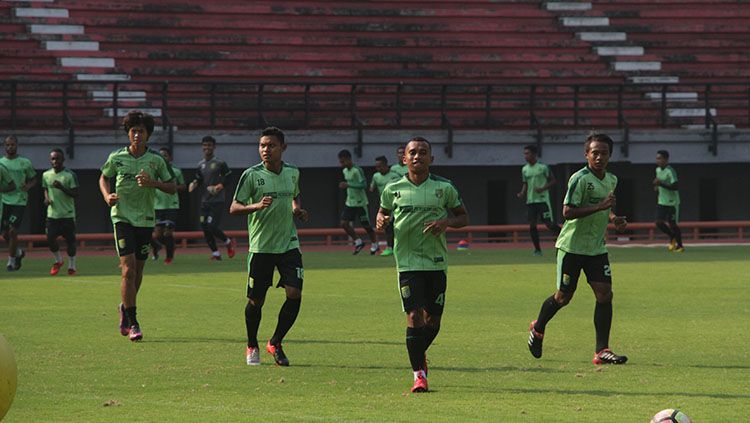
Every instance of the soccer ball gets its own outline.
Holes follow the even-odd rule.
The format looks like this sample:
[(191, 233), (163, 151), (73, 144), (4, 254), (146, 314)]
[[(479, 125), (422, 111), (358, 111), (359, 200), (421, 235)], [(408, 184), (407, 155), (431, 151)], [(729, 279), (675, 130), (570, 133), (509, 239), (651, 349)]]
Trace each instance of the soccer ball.
[(651, 420), (652, 423), (692, 423), (692, 420), (685, 414), (679, 410), (675, 409), (666, 409), (657, 413)]
[(16, 364), (12, 350), (4, 337), (0, 334), (0, 420), (2, 420), (10, 408), (16, 393), (17, 381), (17, 369)]

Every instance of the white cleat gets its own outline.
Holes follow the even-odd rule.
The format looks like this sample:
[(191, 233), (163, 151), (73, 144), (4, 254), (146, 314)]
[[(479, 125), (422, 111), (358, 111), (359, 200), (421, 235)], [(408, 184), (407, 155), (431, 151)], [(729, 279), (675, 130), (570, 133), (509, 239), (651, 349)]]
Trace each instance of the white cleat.
[(246, 361), (247, 365), (261, 365), (259, 350), (260, 349), (256, 348), (247, 347), (246, 350)]

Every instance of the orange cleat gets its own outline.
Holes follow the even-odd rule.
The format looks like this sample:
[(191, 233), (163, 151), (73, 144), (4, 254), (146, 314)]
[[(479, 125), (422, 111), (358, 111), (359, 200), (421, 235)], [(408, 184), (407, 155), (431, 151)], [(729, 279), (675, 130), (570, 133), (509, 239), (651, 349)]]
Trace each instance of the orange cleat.
[(63, 265), (63, 262), (54, 262), (49, 272), (50, 275), (53, 276), (57, 275)]

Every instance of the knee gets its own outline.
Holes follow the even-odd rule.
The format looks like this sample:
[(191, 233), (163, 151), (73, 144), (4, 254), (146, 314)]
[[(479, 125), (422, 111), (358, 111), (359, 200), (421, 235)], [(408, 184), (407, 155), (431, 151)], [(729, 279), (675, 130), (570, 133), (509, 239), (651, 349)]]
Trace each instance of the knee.
[(127, 264), (123, 264), (121, 267), (122, 275), (123, 279), (127, 281), (127, 282), (131, 282), (135, 280), (136, 272), (135, 268), (132, 266)]
[(297, 300), (301, 299), (301, 290), (297, 288), (291, 287), (287, 287), (286, 290), (286, 298), (292, 300)]
[(425, 325), (430, 327), (435, 328), (439, 327), (441, 322), (441, 316), (434, 315), (427, 313), (425, 313)]
[(555, 293), (554, 298), (555, 300), (560, 307), (563, 307), (569, 304), (573, 297), (573, 293), (571, 292), (567, 292), (559, 291), (559, 290)]
[(201, 227), (203, 231), (208, 231), (210, 228), (211, 226), (212, 225), (205, 220), (201, 222)]
[(423, 315), (425, 311), (421, 308), (419, 309), (411, 310), (407, 312), (407, 322), (409, 327), (423, 327), (425, 324), (425, 320)]
[(613, 297), (613, 293), (610, 289), (609, 291), (595, 293), (597, 303), (608, 303), (612, 302)]
[(262, 307), (264, 303), (265, 297), (261, 297), (257, 298), (249, 297), (248, 300), (249, 305), (253, 307)]

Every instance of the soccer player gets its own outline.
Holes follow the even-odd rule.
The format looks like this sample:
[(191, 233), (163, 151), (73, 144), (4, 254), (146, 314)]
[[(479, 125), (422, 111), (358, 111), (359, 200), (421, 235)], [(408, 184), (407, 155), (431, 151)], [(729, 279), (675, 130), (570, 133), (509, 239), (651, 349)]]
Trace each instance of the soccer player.
[(15, 271), (20, 270), (25, 253), (18, 245), (18, 230), (21, 225), (28, 199), (28, 192), (36, 183), (36, 173), (30, 160), (17, 154), (18, 140), (13, 134), (4, 139), (5, 156), (0, 159), (0, 165), (4, 166), (14, 183), (14, 190), (4, 192), (2, 197), (3, 207), (0, 228), (6, 241), (9, 245), (9, 256), (7, 266), (7, 271)]
[(50, 153), (51, 168), (42, 174), (42, 184), (44, 196), (44, 202), (47, 207), (46, 234), (49, 248), (55, 260), (50, 270), (50, 275), (54, 276), (58, 274), (64, 263), (60, 251), (60, 247), (57, 238), (61, 236), (65, 239), (67, 246), (68, 266), (67, 273), (71, 276), (76, 275), (76, 244), (75, 201), (78, 196), (79, 185), (76, 174), (72, 171), (64, 167), (65, 158), (64, 153), (61, 149), (55, 148)]
[(201, 213), (200, 222), (207, 243), (212, 252), (211, 260), (221, 261), (221, 254), (218, 249), (215, 238), (219, 238), (227, 248), (227, 256), (232, 259), (235, 255), (235, 241), (227, 236), (220, 228), (220, 221), (224, 210), (226, 177), (232, 172), (225, 162), (214, 155), (216, 140), (210, 136), (205, 136), (201, 142), (204, 158), (199, 162), (195, 179), (189, 184), (189, 193), (201, 186), (205, 187), (201, 195)]
[(527, 163), (522, 169), (522, 186), (516, 197), (521, 199), (526, 198), (527, 208), (527, 216), (530, 233), (534, 247), (533, 255), (542, 256), (537, 224), (539, 217), (548, 229), (557, 235), (560, 231), (560, 227), (553, 221), (552, 209), (550, 205), (549, 190), (556, 182), (555, 176), (547, 165), (538, 161), (538, 148), (533, 145), (524, 146), (524, 158)]
[[(387, 184), (399, 179), (403, 176), (391, 171), (388, 165), (387, 158), (384, 156), (380, 156), (375, 159), (375, 167), (376, 171), (373, 175), (372, 181), (370, 185), (369, 191), (373, 192), (377, 191), (381, 195)], [(387, 247), (381, 252), (380, 256), (389, 256), (393, 255), (393, 229), (389, 224), (385, 229), (387, 240)]]
[[(447, 258), (446, 227), (459, 228), (468, 224), (468, 215), (456, 189), (449, 180), (431, 174), (429, 168), (433, 160), (430, 143), (422, 137), (416, 137), (409, 141), (405, 147), (408, 172), (405, 177), (389, 184), (383, 189), (377, 220), (377, 229), (384, 229), (388, 224), (393, 224), (395, 239), (394, 249), (403, 308), (407, 317), (406, 346), (414, 377), (412, 392), (424, 392), (428, 390), (426, 352), (438, 333), (445, 303)], [(453, 217), (447, 214), (449, 209)]]
[(303, 281), (303, 267), (294, 217), (303, 222), (309, 220), (308, 212), (301, 207), (299, 185), (299, 169), (281, 160), (287, 147), (284, 134), (279, 128), (269, 127), (262, 131), (259, 143), (260, 163), (244, 171), (237, 186), (230, 209), (231, 215), (248, 215), (248, 227), (249, 243), (247, 293), (248, 302), (245, 308), (245, 318), (247, 335), (246, 360), (247, 365), (260, 365), (260, 360), (257, 334), (261, 319), (261, 313), (268, 289), (272, 286), (275, 268), (280, 273), (280, 279), (276, 286), (285, 288), (286, 299), (280, 310), (275, 331), (265, 348), (273, 357), (276, 365), (289, 366), (289, 361), (282, 348), (282, 341), (294, 323), (300, 310)]
[[(143, 337), (136, 313), (136, 297), (142, 282), (145, 263), (148, 257), (155, 218), (154, 205), (154, 196), (157, 189), (171, 194), (175, 192), (174, 176), (168, 163), (160, 154), (147, 148), (147, 142), (154, 129), (154, 118), (148, 114), (135, 110), (128, 113), (123, 120), (123, 126), (129, 138), (129, 145), (111, 153), (102, 168), (99, 180), (99, 188), (105, 202), (110, 206), (116, 244), (116, 249), (120, 259), (121, 277), (121, 303), (118, 307), (120, 318), (119, 328), (122, 336), (129, 336), (130, 341), (140, 341)], [(115, 177), (115, 192), (110, 191), (110, 181)]]
[(679, 219), (679, 214), (680, 198), (678, 188), (678, 180), (676, 171), (669, 164), (669, 153), (665, 150), (658, 150), (656, 158), (656, 177), (652, 182), (654, 190), (658, 193), (656, 220), (655, 225), (670, 238), (669, 251), (680, 252), (684, 251), (682, 240), (681, 231), (677, 223)]
[(399, 146), (396, 151), (396, 156), (397, 162), (390, 166), (390, 170), (400, 176), (405, 176), (408, 172), (408, 166), (404, 163), (405, 151), (405, 146)]
[(564, 224), (556, 243), (557, 253), (557, 291), (544, 301), (537, 319), (531, 322), (528, 345), (531, 353), (536, 359), (542, 356), (542, 344), (547, 324), (559, 310), (570, 302), (576, 290), (581, 270), (585, 273), (596, 299), (594, 322), (596, 334), (596, 347), (592, 363), (597, 364), (624, 364), (627, 360), (626, 356), (616, 354), (609, 349), (609, 339), (612, 320), (612, 277), (605, 240), (608, 222), (612, 222), (618, 231), (624, 230), (627, 224), (625, 217), (615, 215), (614, 211), (617, 177), (606, 170), (613, 147), (613, 141), (609, 136), (593, 132), (586, 138), (584, 148), (587, 166), (573, 174), (568, 183), (568, 188), (563, 207)]
[(155, 203), (156, 223), (152, 237), (151, 245), (152, 249), (152, 259), (157, 260), (162, 246), (166, 247), (166, 257), (164, 261), (165, 266), (171, 264), (174, 257), (175, 245), (173, 233), (175, 228), (180, 207), (179, 192), (184, 192), (186, 187), (183, 175), (180, 169), (172, 165), (173, 156), (170, 148), (162, 147), (159, 151), (169, 165), (175, 177), (176, 191), (174, 194), (168, 194), (160, 190), (156, 190), (155, 195)]
[(15, 190), (15, 184), (9, 172), (4, 166), (0, 164), (0, 216), (2, 216), (3, 211), (2, 194), (7, 192), (11, 192)]
[(340, 225), (345, 231), (355, 242), (355, 248), (353, 254), (356, 255), (363, 249), (365, 245), (361, 238), (355, 232), (353, 226), (353, 220), (358, 219), (361, 225), (365, 230), (369, 237), (371, 242), (370, 255), (376, 254), (379, 249), (376, 235), (370, 224), (367, 195), (365, 190), (367, 186), (366, 178), (362, 168), (353, 164), (351, 153), (347, 150), (341, 150), (338, 154), (339, 161), (345, 181), (339, 182), (339, 189), (346, 189), (346, 198), (345, 207), (342, 213)]

